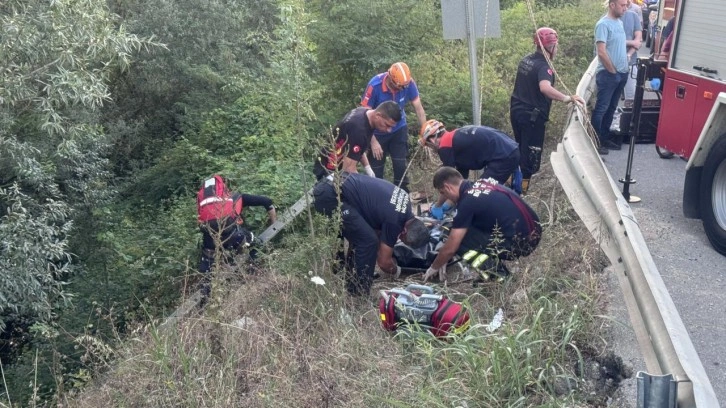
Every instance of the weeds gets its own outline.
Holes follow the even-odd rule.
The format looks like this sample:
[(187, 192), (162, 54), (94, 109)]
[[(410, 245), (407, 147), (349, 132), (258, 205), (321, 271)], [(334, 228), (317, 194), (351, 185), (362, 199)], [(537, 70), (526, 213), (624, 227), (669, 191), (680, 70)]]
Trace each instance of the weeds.
[[(335, 227), (324, 217), (313, 217), (318, 236), (334, 237), (312, 240), (304, 232), (287, 237), (284, 243), (285, 251), (273, 251), (266, 257), (267, 269), (258, 275), (245, 275), (243, 285), (240, 280), (218, 280), (219, 309), (212, 314), (209, 309), (179, 321), (175, 328), (161, 333), (152, 325), (122, 346), (118, 366), (89, 390), (75, 397), (68, 406), (137, 406), (356, 407), (463, 406), (474, 407), (587, 406), (592, 399), (577, 394), (583, 380), (575, 370), (597, 349), (599, 285), (597, 249), (561, 194), (548, 204), (553, 214), (539, 248), (529, 257), (513, 262), (513, 278), (503, 284), (486, 284), (476, 289), (464, 284), (439, 289), (451, 297), (464, 302), (472, 313), (473, 326), (463, 335), (439, 340), (421, 330), (400, 330), (392, 336), (380, 328), (375, 297), (358, 299), (345, 296), (342, 276), (332, 273), (337, 237), (325, 234)], [(504, 310), (504, 324), (492, 333), (485, 328), (499, 307)], [(376, 287), (406, 286), (406, 282), (376, 282)], [(538, 187), (547, 187), (547, 180), (538, 180)], [(578, 242), (577, 248), (564, 242)], [(216, 341), (209, 333), (218, 333)]]

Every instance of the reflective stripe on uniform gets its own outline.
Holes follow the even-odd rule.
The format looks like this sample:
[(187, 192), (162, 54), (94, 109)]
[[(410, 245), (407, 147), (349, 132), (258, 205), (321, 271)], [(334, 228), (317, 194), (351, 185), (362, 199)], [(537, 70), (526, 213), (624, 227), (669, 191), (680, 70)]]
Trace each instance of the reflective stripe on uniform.
[(478, 252), (473, 250), (468, 250), (462, 257), (462, 259), (466, 261), (470, 261), (472, 259), (477, 255), (478, 255)]
[(403, 83), (405, 84), (410, 81), (410, 78), (407, 77), (406, 72), (403, 65), (399, 62), (394, 64), (399, 70), (403, 78)]
[(210, 197), (203, 200), (199, 203), (199, 206), (204, 206), (213, 203), (228, 201), (232, 201), (232, 199), (230, 198), (224, 198), (218, 197), (214, 196), (216, 197)]
[(472, 262), (471, 263), (473, 267), (477, 268), (483, 264), (489, 257), (489, 256), (485, 254), (481, 254)]

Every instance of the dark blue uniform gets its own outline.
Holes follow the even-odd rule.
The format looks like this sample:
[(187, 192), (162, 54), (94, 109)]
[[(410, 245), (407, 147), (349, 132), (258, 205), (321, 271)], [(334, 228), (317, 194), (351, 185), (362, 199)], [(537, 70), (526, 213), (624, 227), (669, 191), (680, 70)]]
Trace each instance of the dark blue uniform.
[[(467, 232), (456, 254), (462, 255), (469, 250), (481, 251), (489, 249), (488, 253), (498, 253), (499, 259), (513, 259), (530, 254), (537, 247), (542, 231), (537, 214), (515, 193), (507, 188), (489, 180), (480, 179), (473, 183), (465, 180), (460, 187), (460, 196), (457, 206), (457, 213), (453, 220), (452, 229), (461, 228), (468, 228)], [(502, 251), (491, 251), (495, 248)]]
[[(209, 272), (211, 271), (214, 262), (216, 246), (215, 237), (218, 238), (223, 249), (230, 251), (238, 251), (244, 242), (254, 245), (251, 232), (245, 228), (241, 212), (238, 220), (229, 218), (223, 220), (214, 220), (201, 225), (200, 229), (203, 235), (202, 242), (202, 249), (198, 269), (200, 273), (204, 274), (200, 288), (202, 295), (205, 299), (209, 296), (211, 287), (210, 285), (211, 279)], [(272, 200), (266, 196), (236, 193), (231, 198), (236, 201), (241, 196), (243, 206), (252, 207), (264, 207), (268, 212), (274, 208)], [(256, 256), (256, 250), (253, 246), (249, 252), (250, 258), (254, 260)]]
[(443, 134), (439, 141), (438, 154), (444, 166), (454, 167), (461, 173), (464, 178), (468, 178), (470, 170), (484, 170), (481, 178), (493, 178), (501, 183), (505, 182), (510, 175), (514, 172), (519, 164), (519, 152), (517, 143), (506, 134), (494, 128), (483, 126), (466, 126)]
[[(347, 291), (354, 295), (366, 295), (370, 292), (377, 256), (379, 241), (393, 248), (403, 230), (406, 221), (413, 218), (409, 196), (406, 192), (387, 181), (360, 174), (342, 173), (341, 201), (342, 237), (346, 238), (353, 253), (355, 274), (350, 273), (347, 279)], [(338, 206), (338, 197), (333, 183), (326, 178), (316, 185), (313, 192), (315, 210), (330, 217)]]
[(525, 179), (530, 179), (532, 175), (539, 171), (545, 134), (545, 127), (548, 120), (552, 100), (548, 98), (540, 91), (539, 82), (545, 80), (554, 85), (555, 77), (553, 72), (542, 53), (536, 52), (523, 58), (519, 64), (512, 95), (510, 101), (510, 119), (516, 141), (519, 145), (520, 153), (520, 168)]
[(333, 130), (336, 139), (334, 149), (332, 150), (326, 147), (322, 149), (314, 164), (313, 172), (318, 180), (332, 172), (341, 168), (343, 160), (346, 157), (356, 161), (360, 161), (363, 155), (368, 148), (374, 130), (369, 121), (366, 113), (371, 108), (363, 107), (359, 107), (348, 112), (344, 118), (338, 122)]

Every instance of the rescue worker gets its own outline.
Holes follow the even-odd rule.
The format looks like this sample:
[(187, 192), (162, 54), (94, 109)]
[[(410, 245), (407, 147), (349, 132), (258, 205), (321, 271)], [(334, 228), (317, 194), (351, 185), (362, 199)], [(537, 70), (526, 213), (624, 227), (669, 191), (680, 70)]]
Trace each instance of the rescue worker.
[(539, 171), (544, 140), (546, 123), (549, 119), (550, 107), (553, 100), (569, 103), (573, 101), (584, 106), (584, 100), (576, 95), (569, 96), (554, 88), (555, 74), (546, 59), (545, 55), (551, 60), (555, 59), (558, 43), (558, 36), (555, 30), (547, 27), (543, 27), (536, 30), (534, 37), (535, 51), (522, 59), (519, 64), (512, 94), (510, 100), (510, 119), (515, 139), (519, 146), (520, 159), (519, 164), (522, 174), (522, 193), (526, 195), (532, 175)]
[[(481, 179), (493, 178), (503, 185), (519, 166), (520, 155), (517, 143), (506, 134), (496, 129), (485, 126), (467, 126), (450, 131), (446, 131), (444, 124), (436, 120), (428, 120), (423, 129), (420, 142), (424, 145), (432, 148), (438, 153), (443, 166), (455, 167), (464, 177), (468, 179), (470, 170), (483, 170)], [(431, 213), (434, 217), (439, 219), (443, 218), (443, 213), (449, 208), (442, 195), (431, 209)]]
[[(202, 235), (202, 249), (198, 271), (204, 275), (201, 285), (202, 295), (205, 297), (209, 295), (210, 287), (210, 272), (214, 263), (215, 253), (219, 244), (224, 250), (237, 251), (254, 244), (254, 234), (244, 227), (243, 207), (265, 207), (270, 223), (274, 223), (277, 218), (276, 210), (271, 199), (265, 196), (240, 193), (229, 194), (223, 179), (216, 175), (204, 182), (197, 195), (197, 201), (199, 224)], [(253, 248), (250, 252), (250, 257), (254, 259), (255, 253)]]
[(372, 155), (369, 159), (372, 168), (377, 178), (383, 178), (386, 159), (387, 154), (391, 156), (393, 172), (393, 183), (408, 192), (408, 179), (404, 176), (407, 166), (408, 144), (408, 127), (404, 109), (406, 103), (410, 102), (413, 106), (420, 126), (426, 122), (426, 115), (420, 99), (417, 86), (411, 75), (408, 65), (402, 62), (395, 62), (386, 72), (378, 74), (369, 81), (361, 100), (361, 106), (375, 108), (385, 101), (395, 101), (399, 106), (402, 113), (401, 118), (390, 131), (374, 131), (370, 146)]
[(348, 293), (352, 295), (368, 295), (371, 289), (376, 263), (383, 272), (396, 277), (400, 275), (400, 269), (393, 257), (393, 248), (399, 238), (407, 245), (413, 248), (420, 248), (429, 241), (429, 232), (424, 223), (413, 215), (408, 193), (385, 180), (365, 176), (360, 174), (342, 172), (340, 176), (340, 195), (333, 181), (333, 177), (327, 177), (318, 182), (313, 189), (314, 207), (316, 211), (327, 216), (332, 216), (339, 206), (338, 196), (340, 196), (340, 215), (342, 223), (341, 229), (342, 237), (348, 240), (349, 249), (352, 253), (354, 271), (346, 268), (346, 284)]
[(337, 170), (353, 173), (357, 172), (357, 163), (361, 162), (367, 174), (371, 177), (375, 176), (365, 153), (368, 148), (374, 131), (389, 132), (401, 118), (401, 110), (398, 104), (392, 101), (387, 101), (380, 104), (374, 110), (367, 107), (359, 107), (352, 110), (345, 115), (342, 120), (338, 122), (333, 130), (335, 141), (334, 150), (324, 147), (315, 161), (313, 171), (318, 180)]
[(440, 167), (433, 176), (433, 187), (446, 199), (457, 205), (457, 212), (453, 219), (451, 229), (445, 243), (423, 277), (425, 282), (437, 275), (440, 281), (446, 281), (446, 264), (456, 254), (478, 271), (481, 277), (486, 280), (504, 280), (510, 273), (502, 261), (516, 259), (530, 254), (538, 245), (542, 231), (538, 216), (521, 197), (509, 189), (500, 185), (494, 179), (480, 179), (474, 182), (465, 179), (456, 169), (449, 167)]

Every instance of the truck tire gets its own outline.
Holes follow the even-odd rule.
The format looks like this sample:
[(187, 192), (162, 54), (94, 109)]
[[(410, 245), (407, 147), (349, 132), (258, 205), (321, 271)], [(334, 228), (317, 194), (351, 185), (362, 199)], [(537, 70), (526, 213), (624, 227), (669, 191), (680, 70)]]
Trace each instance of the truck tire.
[(726, 255), (726, 134), (723, 134), (711, 149), (704, 164), (700, 187), (700, 212), (706, 234), (714, 249), (722, 255)]
[(660, 147), (656, 145), (656, 147), (655, 145), (656, 151), (660, 158), (665, 159), (669, 159), (673, 157), (674, 153), (664, 148), (660, 148)]

